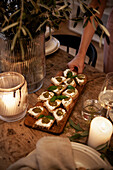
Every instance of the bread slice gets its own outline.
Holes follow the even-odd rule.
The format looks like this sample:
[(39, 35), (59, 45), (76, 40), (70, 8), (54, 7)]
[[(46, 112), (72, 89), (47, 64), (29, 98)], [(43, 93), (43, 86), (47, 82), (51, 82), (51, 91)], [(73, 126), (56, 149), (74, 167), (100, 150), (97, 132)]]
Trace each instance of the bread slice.
[(54, 101), (49, 100), (45, 101), (43, 105), (46, 107), (49, 112), (51, 112), (56, 109), (56, 108), (60, 106), (61, 102), (61, 100), (58, 100), (58, 99)]
[[(70, 77), (70, 75), (75, 76), (77, 75), (77, 72), (73, 71), (69, 70), (71, 69), (66, 69), (63, 73), (64, 77), (68, 78)], [(68, 76), (69, 76), (69, 77), (68, 77)]]
[(66, 89), (62, 94), (68, 97), (70, 97), (74, 100), (75, 99), (79, 96), (79, 93), (77, 89), (75, 88), (73, 89)]
[(45, 91), (43, 92), (42, 93), (38, 98), (38, 101), (45, 101), (53, 97), (54, 95), (54, 93), (53, 92)]
[(45, 108), (42, 106), (37, 106), (30, 108), (27, 113), (31, 116), (37, 119), (41, 114), (45, 114), (44, 113)]
[(68, 78), (63, 82), (67, 85), (73, 85), (71, 86), (76, 87), (76, 83), (74, 79), (72, 78)]
[(87, 78), (85, 74), (78, 74), (76, 78), (75, 76), (75, 79), (77, 83), (77, 84), (81, 86), (86, 84), (87, 80)]
[(58, 95), (60, 95), (67, 87), (67, 85), (64, 85), (62, 84), (58, 86), (57, 87), (55, 90), (52, 91)]
[(56, 120), (57, 124), (61, 121), (62, 121), (66, 114), (66, 113), (65, 109), (61, 108), (56, 108), (58, 109), (55, 109), (52, 113)]
[(71, 97), (67, 97), (69, 98), (62, 99), (62, 104), (64, 108), (68, 111), (70, 110), (68, 109), (70, 109), (73, 102), (72, 98)]
[(48, 129), (49, 130), (53, 124), (55, 120), (56, 119), (51, 119), (46, 116), (45, 116), (41, 118), (40, 118), (36, 121), (35, 122), (33, 125), (33, 128), (37, 128)]
[(57, 86), (63, 83), (66, 79), (65, 77), (61, 76), (55, 76), (57, 77), (52, 77), (51, 80), (52, 83)]

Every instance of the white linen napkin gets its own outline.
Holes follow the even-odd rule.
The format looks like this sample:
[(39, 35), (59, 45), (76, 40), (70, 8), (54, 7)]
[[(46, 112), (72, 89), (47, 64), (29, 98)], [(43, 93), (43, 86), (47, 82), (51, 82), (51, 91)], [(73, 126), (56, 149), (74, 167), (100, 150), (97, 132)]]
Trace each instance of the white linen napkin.
[(75, 170), (75, 165), (73, 157), (72, 149), (71, 144), (68, 138), (58, 137), (50, 136), (52, 137), (44, 137), (39, 140), (36, 145), (36, 149), (26, 156), (27, 157), (22, 158), (13, 164), (9, 166), (10, 167), (6, 170), (43, 170)]

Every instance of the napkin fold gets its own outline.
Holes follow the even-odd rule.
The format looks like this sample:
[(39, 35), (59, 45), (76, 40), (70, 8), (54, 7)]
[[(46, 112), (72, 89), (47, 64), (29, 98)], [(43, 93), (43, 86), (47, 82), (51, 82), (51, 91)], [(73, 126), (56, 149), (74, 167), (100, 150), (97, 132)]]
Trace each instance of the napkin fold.
[(71, 144), (68, 138), (58, 137), (51, 136), (49, 137), (44, 137), (39, 140), (36, 145), (36, 149), (26, 156), (27, 157), (22, 158), (10, 166), (7, 170), (45, 170), (75, 170), (75, 165), (73, 157), (72, 149)]

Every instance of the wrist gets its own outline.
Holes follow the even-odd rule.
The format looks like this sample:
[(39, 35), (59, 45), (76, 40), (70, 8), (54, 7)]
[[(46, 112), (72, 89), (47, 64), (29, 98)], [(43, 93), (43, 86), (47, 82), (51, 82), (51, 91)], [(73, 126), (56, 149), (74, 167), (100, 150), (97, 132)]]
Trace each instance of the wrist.
[(85, 59), (86, 53), (87, 52), (83, 50), (79, 50), (77, 54), (77, 56), (79, 56), (81, 58)]

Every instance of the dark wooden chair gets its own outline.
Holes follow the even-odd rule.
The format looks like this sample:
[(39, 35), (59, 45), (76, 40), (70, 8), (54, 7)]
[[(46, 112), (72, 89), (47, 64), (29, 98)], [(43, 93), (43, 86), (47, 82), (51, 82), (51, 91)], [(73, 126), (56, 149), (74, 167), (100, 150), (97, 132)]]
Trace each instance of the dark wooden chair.
[[(73, 35), (59, 34), (56, 35), (53, 35), (55, 38), (59, 40), (60, 44), (60, 45), (68, 47), (67, 48), (67, 53), (69, 53), (69, 48), (77, 49), (76, 50), (75, 56), (77, 54), (79, 47), (81, 39), (80, 37)], [(87, 51), (86, 55), (88, 56), (88, 63), (86, 63), (92, 66), (95, 67), (97, 59), (97, 52), (93, 44), (91, 42), (90, 44)]]

